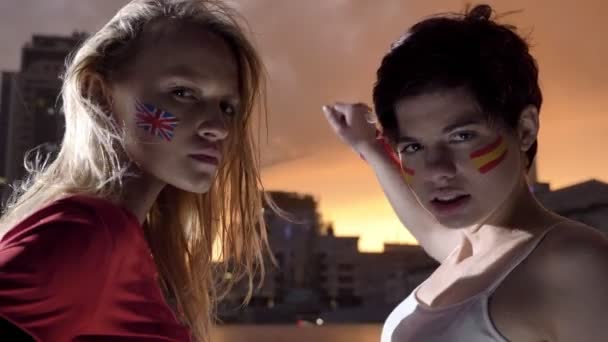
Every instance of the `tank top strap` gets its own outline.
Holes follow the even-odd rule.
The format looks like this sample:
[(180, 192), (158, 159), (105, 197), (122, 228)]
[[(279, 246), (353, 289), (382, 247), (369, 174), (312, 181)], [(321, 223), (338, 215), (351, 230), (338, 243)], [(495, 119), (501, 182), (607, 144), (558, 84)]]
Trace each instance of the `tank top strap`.
[(486, 293), (489, 294), (493, 293), (498, 287), (514, 269), (518, 266), (539, 246), (542, 241), (550, 231), (560, 224), (564, 222), (562, 219), (546, 228), (542, 233), (532, 239), (528, 244), (522, 253), (520, 254), (509, 264), (507, 266), (486, 290)]

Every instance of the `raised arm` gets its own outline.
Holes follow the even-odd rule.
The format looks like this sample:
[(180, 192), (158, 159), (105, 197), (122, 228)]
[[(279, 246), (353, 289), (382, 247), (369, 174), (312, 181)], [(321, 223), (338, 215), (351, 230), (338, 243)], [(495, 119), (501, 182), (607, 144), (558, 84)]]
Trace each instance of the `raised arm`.
[(417, 240), (427, 253), (435, 259), (441, 262), (454, 250), (461, 240), (460, 233), (440, 225), (430, 213), (424, 209), (405, 180), (406, 175), (394, 151), (389, 151), (385, 142), (377, 137), (377, 131), (370, 107), (362, 103), (352, 104), (339, 103), (332, 105), (324, 106), (323, 110), (330, 125), (336, 134), (371, 166), (388, 200), (399, 219)]

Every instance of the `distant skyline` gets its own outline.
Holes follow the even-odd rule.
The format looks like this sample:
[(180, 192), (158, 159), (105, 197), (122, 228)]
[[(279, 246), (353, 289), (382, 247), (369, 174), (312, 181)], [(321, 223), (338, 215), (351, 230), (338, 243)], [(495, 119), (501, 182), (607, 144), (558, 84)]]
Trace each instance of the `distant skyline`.
[[(323, 104), (334, 101), (371, 101), (371, 89), (379, 61), (391, 42), (415, 22), (434, 13), (461, 10), (469, 1), (455, 0), (415, 1), (385, 0), (381, 2), (336, 0), (283, 1), (271, 0), (235, 0), (248, 22), (269, 71), (269, 144), (263, 145), (263, 180), (268, 190), (294, 191), (311, 194), (319, 200), (324, 221), (333, 221), (336, 235), (361, 235), (359, 247), (365, 251), (378, 251), (384, 242), (415, 242), (394, 216), (372, 173), (364, 163), (335, 137), (325, 122), (320, 109)], [(605, 150), (608, 145), (608, 70), (604, 65), (608, 57), (608, 46), (606, 42), (608, 2), (600, 0), (564, 1), (486, 0), (499, 12), (523, 10), (502, 20), (517, 25), (524, 34), (531, 37), (532, 52), (538, 59), (545, 102), (541, 111), (541, 127), (538, 161), (538, 180), (550, 182), (553, 187), (560, 187), (593, 178), (608, 182), (608, 163)], [(3, 0), (0, 4), (0, 70), (18, 70), (21, 47), (36, 33), (68, 35), (75, 31), (95, 32), (127, 1), (59, 0)]]

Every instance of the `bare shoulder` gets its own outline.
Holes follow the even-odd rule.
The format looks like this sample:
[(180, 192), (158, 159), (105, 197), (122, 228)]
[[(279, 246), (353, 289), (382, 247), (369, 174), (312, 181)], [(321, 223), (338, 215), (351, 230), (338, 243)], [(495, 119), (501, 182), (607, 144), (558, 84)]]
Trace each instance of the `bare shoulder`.
[(608, 332), (605, 328), (605, 309), (608, 305), (608, 291), (606, 287), (608, 280), (608, 237), (600, 231), (582, 224), (569, 221), (562, 224), (549, 233), (539, 247), (539, 252), (535, 269), (536, 275), (535, 279), (539, 289), (537, 301), (538, 307), (536, 312), (544, 318), (545, 332), (550, 332), (561, 341), (571, 341), (578, 340), (594, 342), (608, 341)]
[(591, 342), (608, 341), (608, 332), (605, 328), (605, 309), (608, 305), (608, 291), (605, 286), (608, 282), (608, 237), (596, 229), (573, 221), (567, 221), (558, 225), (548, 233), (534, 251), (510, 278), (506, 278), (505, 285), (498, 289), (493, 302), (492, 316), (499, 330), (512, 340), (580, 341)]
[[(547, 234), (533, 252), (514, 273), (510, 278), (515, 279), (513, 286), (517, 289), (522, 281), (526, 283), (528, 290), (522, 295), (529, 295), (534, 302), (541, 300), (552, 300), (551, 292), (561, 295), (565, 289), (585, 291), (585, 286), (604, 286), (608, 280), (608, 236), (596, 229), (574, 221), (568, 220), (558, 225)], [(605, 281), (598, 281), (603, 277)], [(592, 278), (598, 282), (593, 283)]]
[(585, 298), (589, 296), (596, 296), (606, 294), (605, 284), (608, 283), (608, 236), (596, 229), (574, 221), (568, 221), (554, 228), (544, 239), (538, 248), (534, 262), (535, 279), (543, 289), (543, 297), (549, 301), (560, 298), (567, 293), (574, 297)]
[[(608, 260), (608, 235), (603, 233), (596, 229), (577, 222), (569, 220), (557, 226), (552, 231), (548, 233), (539, 247), (537, 257), (543, 268), (547, 272), (546, 276), (555, 276), (564, 273), (564, 271), (571, 271), (582, 272), (588, 269), (590, 271), (597, 270), (596, 267), (603, 266), (607, 266)], [(541, 268), (540, 272), (544, 272)]]

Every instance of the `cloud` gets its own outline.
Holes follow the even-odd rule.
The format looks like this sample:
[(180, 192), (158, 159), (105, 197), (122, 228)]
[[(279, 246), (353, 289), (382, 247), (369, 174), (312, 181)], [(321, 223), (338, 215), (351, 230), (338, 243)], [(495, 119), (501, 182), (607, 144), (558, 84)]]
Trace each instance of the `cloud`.
[[(262, 131), (262, 155), (268, 181), (278, 186), (295, 185), (298, 191), (310, 192), (320, 197), (329, 219), (346, 220), (350, 208), (346, 203), (374, 197), (376, 202), (384, 200), (368, 170), (332, 133), (321, 112), (321, 105), (334, 101), (370, 101), (376, 68), (390, 44), (415, 22), (434, 13), (462, 10), (464, 2), (460, 0), (414, 1), (390, 0), (231, 0), (248, 20), (254, 40), (268, 68), (269, 134), (267, 143)], [(521, 13), (505, 17), (504, 21), (515, 24), (525, 33), (532, 32), (533, 53), (538, 59), (545, 103), (541, 116), (541, 131), (539, 169), (541, 179), (563, 184), (592, 177), (607, 180), (608, 165), (602, 157), (602, 146), (608, 145), (606, 132), (608, 123), (604, 108), (608, 108), (608, 69), (604, 65), (608, 57), (608, 45), (605, 38), (608, 24), (604, 17), (608, 10), (608, 1), (598, 0), (564, 1), (540, 0), (488, 0), (500, 12), (523, 9)], [(0, 5), (0, 70), (17, 69), (21, 47), (34, 32), (69, 34), (75, 30), (93, 31), (105, 23), (126, 1), (110, 0), (1, 0)], [(390, 212), (385, 202), (382, 217), (371, 218), (382, 222)], [(361, 231), (370, 231), (376, 228), (360, 226)], [(345, 223), (337, 222), (339, 227), (347, 228)], [(348, 178), (342, 175), (346, 172), (352, 173)], [(355, 184), (366, 184), (359, 189)]]
[(2, 49), (0, 49), (0, 70), (18, 70), (21, 48), (25, 43), (30, 41), (33, 34), (38, 33), (68, 35), (75, 31), (92, 31), (102, 26), (124, 2), (116, 0), (94, 1), (64, 0), (1, 0), (0, 5), (0, 41), (2, 41)]

